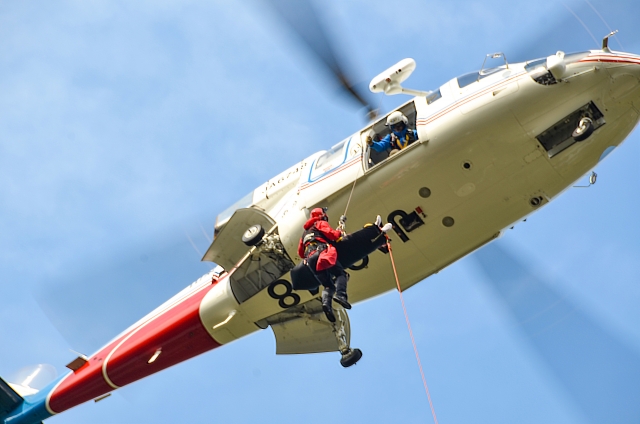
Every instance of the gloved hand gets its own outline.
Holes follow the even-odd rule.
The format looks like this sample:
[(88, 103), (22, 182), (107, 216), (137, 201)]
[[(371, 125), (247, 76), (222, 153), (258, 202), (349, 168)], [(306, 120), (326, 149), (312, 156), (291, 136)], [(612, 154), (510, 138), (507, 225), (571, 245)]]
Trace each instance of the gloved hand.
[(380, 215), (377, 215), (375, 222), (375, 224), (377, 227), (381, 227), (382, 225), (382, 220)]
[(370, 146), (373, 144), (373, 140), (371, 136), (367, 136), (366, 141), (367, 145)]

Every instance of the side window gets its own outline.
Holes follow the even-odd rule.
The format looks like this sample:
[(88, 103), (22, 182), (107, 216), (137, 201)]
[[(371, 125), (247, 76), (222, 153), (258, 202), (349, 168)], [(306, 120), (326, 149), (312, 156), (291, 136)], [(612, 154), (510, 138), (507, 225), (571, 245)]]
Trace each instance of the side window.
[(344, 156), (343, 152), (346, 141), (345, 140), (335, 145), (324, 154), (317, 159), (315, 164), (314, 169), (321, 170), (325, 172), (334, 167), (334, 161), (338, 165), (343, 162)]
[(315, 160), (310, 171), (309, 178), (309, 182), (315, 181), (341, 165), (346, 161), (348, 151), (347, 150), (351, 140), (351, 138), (349, 138), (335, 145)]

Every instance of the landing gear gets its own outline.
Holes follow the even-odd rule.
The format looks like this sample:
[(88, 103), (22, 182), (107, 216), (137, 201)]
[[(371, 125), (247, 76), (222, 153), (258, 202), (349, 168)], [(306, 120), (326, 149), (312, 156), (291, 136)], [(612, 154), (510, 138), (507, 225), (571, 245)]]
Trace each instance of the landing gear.
[(361, 359), (362, 355), (362, 351), (358, 348), (353, 349), (349, 346), (344, 323), (347, 318), (347, 314), (345, 310), (339, 308), (335, 310), (336, 322), (332, 323), (333, 332), (338, 344), (338, 349), (342, 356), (340, 363), (345, 368), (353, 365)]
[(260, 242), (265, 234), (264, 228), (260, 224), (255, 224), (247, 229), (242, 236), (242, 241), (245, 245), (250, 246), (254, 246)]
[(340, 361), (341, 365), (346, 368), (351, 366), (358, 362), (358, 361), (362, 356), (362, 351), (357, 348), (353, 349), (349, 349), (349, 351), (342, 353), (342, 357)]
[(273, 331), (276, 338), (276, 354), (305, 354), (325, 352), (340, 352), (339, 360), (342, 367), (350, 367), (359, 361), (363, 354), (361, 350), (350, 346), (351, 328), (347, 311), (337, 304), (333, 305), (333, 314), (334, 322), (329, 321), (323, 312), (321, 302), (317, 298), (301, 305), (289, 308), (267, 319), (267, 324), (271, 325)]
[(323, 304), (322, 308), (328, 321), (335, 324), (336, 320), (334, 313), (333, 315), (333, 310), (330, 304)]
[(586, 140), (593, 132), (595, 128), (592, 119), (588, 117), (583, 117), (579, 122), (578, 127), (573, 131), (572, 136), (574, 140), (578, 142)]

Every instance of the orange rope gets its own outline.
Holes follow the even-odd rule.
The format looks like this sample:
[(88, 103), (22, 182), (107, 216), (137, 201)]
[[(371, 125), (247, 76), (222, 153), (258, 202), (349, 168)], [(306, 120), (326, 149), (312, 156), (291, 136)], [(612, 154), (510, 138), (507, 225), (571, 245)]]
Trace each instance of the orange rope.
[(391, 247), (391, 243), (387, 239), (387, 248), (388, 248), (396, 283), (402, 306), (405, 318), (408, 328), (415, 355), (416, 357), (423, 383), (428, 399), (431, 411), (435, 424), (438, 424), (438, 422), (428, 387), (416, 344), (413, 334), (408, 315), (404, 301), (394, 260)]

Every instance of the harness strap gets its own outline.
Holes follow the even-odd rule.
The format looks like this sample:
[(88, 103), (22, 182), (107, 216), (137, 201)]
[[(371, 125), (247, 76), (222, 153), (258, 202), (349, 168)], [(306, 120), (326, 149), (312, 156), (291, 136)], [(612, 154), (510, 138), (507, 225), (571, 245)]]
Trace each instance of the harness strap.
[(390, 132), (391, 136), (390, 142), (392, 147), (401, 150), (405, 148), (410, 144), (418, 140), (414, 133), (414, 130), (408, 128), (403, 138), (397, 136), (394, 132)]
[(326, 249), (327, 245), (332, 243), (324, 238), (321, 233), (317, 229), (314, 222), (314, 225), (303, 233), (302, 239), (303, 241), (305, 258), (311, 256), (315, 251), (322, 250)]
[(312, 242), (311, 242), (305, 246), (305, 258), (307, 258), (311, 256), (315, 253), (319, 251), (321, 252), (327, 248), (327, 244), (323, 243), (315, 242), (316, 241)]

